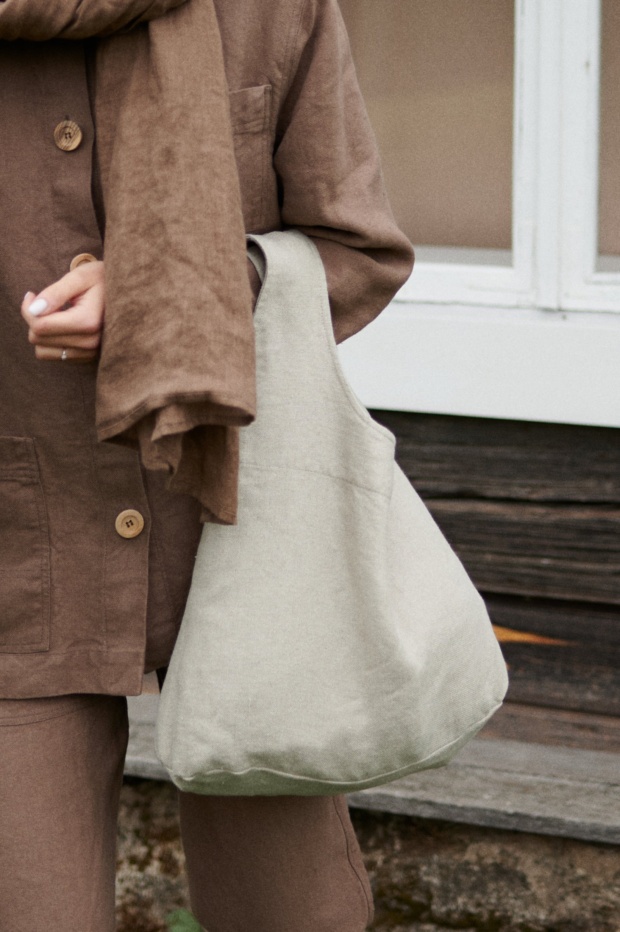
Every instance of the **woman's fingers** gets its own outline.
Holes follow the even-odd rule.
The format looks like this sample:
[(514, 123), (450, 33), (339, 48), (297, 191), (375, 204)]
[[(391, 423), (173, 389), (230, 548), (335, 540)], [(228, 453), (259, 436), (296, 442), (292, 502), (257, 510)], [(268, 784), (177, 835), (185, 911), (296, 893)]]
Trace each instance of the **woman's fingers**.
[(79, 298), (74, 306), (67, 310), (36, 318), (29, 321), (29, 334), (32, 343), (45, 343), (52, 340), (51, 345), (58, 345), (54, 341), (58, 338), (62, 339), (80, 336), (98, 338), (103, 325), (104, 299), (104, 293), (103, 286), (94, 286), (84, 295)]
[(30, 293), (26, 296), (22, 305), (22, 313), (29, 315), (26, 319), (40, 318), (62, 309), (65, 305), (97, 284), (103, 282), (103, 262), (97, 261), (82, 264), (42, 291), (37, 295), (28, 300)]
[[(65, 310), (56, 313), (50, 310), (39, 316), (31, 316), (30, 307), (37, 302), (26, 295), (22, 307), (22, 315), (28, 324), (31, 331), (42, 338), (53, 336), (60, 336), (78, 333), (89, 334), (97, 333), (101, 330), (103, 319), (104, 297), (104, 288), (103, 283), (94, 283), (86, 292), (79, 295), (72, 306)], [(71, 274), (75, 274), (80, 270), (76, 270)]]
[[(104, 300), (103, 263), (95, 262), (76, 268), (37, 296), (30, 292), (25, 295), (22, 305), (21, 312), (29, 327), (28, 339), (35, 347), (36, 358), (43, 360), (59, 360), (65, 349), (64, 360), (80, 362), (88, 361), (96, 357), (101, 338), (104, 313)], [(68, 301), (70, 306), (63, 310)]]
[(94, 350), (99, 347), (101, 338), (99, 333), (93, 335), (71, 334), (48, 337), (40, 337), (30, 331), (28, 337), (30, 343), (38, 347), (61, 348), (72, 348), (87, 350)]
[(60, 361), (70, 363), (86, 363), (96, 359), (98, 354), (96, 350), (87, 350), (76, 348), (56, 348), (44, 346), (35, 346), (35, 355), (38, 360), (59, 362)]

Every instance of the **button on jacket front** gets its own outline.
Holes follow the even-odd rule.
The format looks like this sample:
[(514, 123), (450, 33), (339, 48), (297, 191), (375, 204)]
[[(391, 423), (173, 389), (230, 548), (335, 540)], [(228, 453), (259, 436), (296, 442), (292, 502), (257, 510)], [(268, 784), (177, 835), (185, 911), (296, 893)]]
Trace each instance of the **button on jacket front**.
[[(19, 309), (25, 291), (39, 291), (65, 274), (73, 261), (104, 256), (102, 237), (104, 206), (101, 202), (90, 94), (96, 39), (83, 42), (4, 42), (0, 48), (0, 86), (11, 91), (0, 96), (0, 611), (0, 697), (26, 698), (74, 693), (138, 694), (143, 672), (168, 662), (187, 595), (200, 528), (196, 501), (166, 492), (164, 474), (144, 471), (133, 449), (96, 441), (94, 423), (96, 364), (78, 366), (36, 361)], [(326, 267), (335, 333), (340, 340), (364, 326), (384, 307), (410, 272), (411, 246), (395, 226), (385, 198), (374, 140), (356, 84), (337, 0), (216, 0), (224, 51), (235, 146), (246, 229), (254, 233), (295, 226), (315, 239)]]
[(54, 139), (57, 146), (61, 150), (69, 152), (78, 148), (82, 142), (83, 136), (82, 132), (78, 124), (70, 120), (64, 120), (57, 125), (54, 131)]
[(139, 536), (143, 531), (145, 524), (143, 516), (137, 511), (133, 509), (127, 509), (118, 515), (115, 522), (115, 527), (118, 534), (125, 539), (132, 539)]

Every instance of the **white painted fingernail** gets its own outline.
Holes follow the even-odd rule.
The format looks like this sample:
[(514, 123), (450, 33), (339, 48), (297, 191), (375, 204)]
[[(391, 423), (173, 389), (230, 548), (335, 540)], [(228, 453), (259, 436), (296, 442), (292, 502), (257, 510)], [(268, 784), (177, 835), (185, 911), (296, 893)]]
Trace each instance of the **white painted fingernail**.
[(48, 309), (48, 302), (44, 299), (38, 298), (30, 305), (28, 309), (28, 313), (33, 316), (38, 316)]

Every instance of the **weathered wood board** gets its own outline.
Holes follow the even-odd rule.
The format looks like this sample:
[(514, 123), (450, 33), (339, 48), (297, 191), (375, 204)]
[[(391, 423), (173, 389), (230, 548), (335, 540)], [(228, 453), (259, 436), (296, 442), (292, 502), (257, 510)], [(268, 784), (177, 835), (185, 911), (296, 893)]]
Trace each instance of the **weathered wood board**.
[(620, 605), (620, 508), (602, 505), (592, 506), (551, 504), (547, 505), (511, 502), (493, 502), (467, 499), (451, 500), (426, 498), (427, 506), (464, 563), (477, 586), (487, 592), (529, 595)]
[(480, 732), (478, 738), (486, 740), (506, 740), (582, 750), (601, 751), (618, 755), (618, 766), (620, 770), (620, 717), (546, 708), (533, 705), (526, 705), (507, 701)]
[(510, 683), (508, 695), (511, 701), (610, 715), (620, 716), (620, 608), (614, 606), (490, 595), (485, 595), (491, 618), (495, 625), (509, 669)]
[(612, 429), (474, 418), (373, 411), (373, 416), (395, 433), (398, 442), (397, 453), (400, 463), (422, 497), (479, 498), (495, 500), (541, 502), (607, 503), (620, 505), (620, 431)]

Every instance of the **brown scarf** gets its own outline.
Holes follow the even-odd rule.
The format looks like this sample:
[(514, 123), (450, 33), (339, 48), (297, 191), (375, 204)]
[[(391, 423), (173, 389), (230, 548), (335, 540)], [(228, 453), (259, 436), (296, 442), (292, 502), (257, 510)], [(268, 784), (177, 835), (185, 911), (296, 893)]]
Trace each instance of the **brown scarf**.
[(245, 241), (220, 35), (212, 0), (0, 0), (0, 39), (34, 40), (99, 38), (96, 66), (95, 117), (106, 221), (105, 242), (106, 316), (97, 383), (97, 429), (99, 439), (138, 444), (145, 467), (168, 470), (171, 490), (193, 494), (203, 504), (203, 519), (233, 524), (236, 519), (238, 464), (238, 427), (250, 423), (255, 413), (255, 367), (251, 293), (246, 270)]

